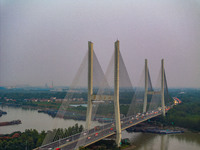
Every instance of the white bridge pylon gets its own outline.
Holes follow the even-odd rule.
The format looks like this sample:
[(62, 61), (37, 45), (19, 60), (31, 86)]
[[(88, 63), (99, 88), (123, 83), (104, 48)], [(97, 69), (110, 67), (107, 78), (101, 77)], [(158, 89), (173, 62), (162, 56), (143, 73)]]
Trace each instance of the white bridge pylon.
[(119, 41), (116, 41), (115, 44), (115, 50), (114, 69), (114, 96), (112, 95), (93, 95), (93, 43), (89, 41), (88, 44), (88, 103), (87, 107), (86, 124), (86, 129), (90, 129), (91, 124), (92, 110), (93, 101), (108, 100), (114, 100), (115, 121), (116, 125), (116, 143), (119, 147), (120, 146), (121, 140), (121, 129), (120, 116), (119, 97)]
[(148, 89), (149, 77), (150, 79), (148, 65), (147, 59), (145, 59), (145, 87), (144, 100), (143, 109), (143, 113), (147, 111), (147, 96), (150, 95), (161, 95), (161, 103), (163, 112), (163, 116), (165, 116), (165, 107), (164, 92), (165, 78), (164, 63), (164, 59), (161, 60), (161, 90), (159, 91), (149, 91)]
[[(116, 143), (119, 148), (121, 141), (121, 124), (120, 119), (121, 121), (120, 114), (119, 95), (119, 71), (120, 57), (121, 57), (119, 49), (119, 41), (117, 40), (114, 45), (115, 49), (114, 58), (114, 72), (113, 77), (114, 75), (114, 96), (112, 95), (103, 95), (93, 94), (93, 43), (89, 41), (88, 44), (88, 100), (87, 109), (86, 120), (86, 124), (85, 129), (89, 130), (91, 126), (92, 112), (93, 101), (100, 101), (113, 100), (114, 102), (115, 123), (116, 129)], [(145, 59), (145, 88), (144, 99), (143, 112), (147, 112), (147, 96), (150, 95), (160, 94), (161, 95), (161, 99), (163, 115), (165, 115), (165, 110), (164, 91), (165, 80), (164, 65), (164, 61), (162, 58), (161, 65), (161, 90), (159, 91), (150, 91), (148, 90), (149, 74), (147, 59)]]

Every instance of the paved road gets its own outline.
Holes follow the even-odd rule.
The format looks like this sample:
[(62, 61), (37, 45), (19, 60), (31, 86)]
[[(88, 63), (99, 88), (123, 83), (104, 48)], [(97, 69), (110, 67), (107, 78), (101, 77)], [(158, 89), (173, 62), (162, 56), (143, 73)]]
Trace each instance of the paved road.
[[(52, 150), (58, 147), (62, 149), (60, 150), (73, 150), (77, 149), (81, 146), (83, 146), (85, 147), (100, 140), (115, 134), (115, 125), (114, 123), (110, 123), (102, 126), (98, 126), (98, 128), (94, 128), (72, 136), (62, 139), (40, 147), (35, 149), (36, 150), (48, 150), (52, 149)], [(157, 111), (153, 111), (142, 114), (138, 114), (133, 116), (127, 117), (121, 119), (121, 129), (124, 130), (130, 127), (140, 123), (144, 121), (162, 114), (162, 110), (155, 110)]]

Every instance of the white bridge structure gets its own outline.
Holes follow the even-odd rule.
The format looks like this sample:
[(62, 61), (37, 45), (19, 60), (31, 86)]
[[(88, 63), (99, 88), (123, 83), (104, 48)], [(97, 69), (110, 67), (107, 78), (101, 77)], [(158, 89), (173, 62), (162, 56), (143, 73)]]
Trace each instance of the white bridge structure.
[[(85, 58), (87, 61), (87, 65), (86, 67), (82, 64), (78, 71), (78, 75), (80, 75), (80, 70), (87, 70), (87, 102), (86, 123), (84, 131), (78, 134), (68, 137), (62, 138), (56, 141), (48, 142), (40, 147), (35, 149), (42, 150), (56, 149), (67, 150), (75, 150), (80, 148), (78, 147), (85, 147), (98, 141), (108, 137), (112, 135), (116, 135), (116, 143), (118, 147), (120, 147), (122, 138), (121, 135), (122, 131), (128, 128), (138, 124), (142, 122), (160, 115), (166, 116), (165, 115), (166, 112), (174, 106), (173, 102), (170, 102), (171, 98), (168, 94), (168, 90), (164, 67), (164, 59), (161, 60), (161, 71), (160, 75), (159, 86), (154, 90), (152, 87), (148, 66), (147, 59), (145, 59), (144, 80), (143, 78), (144, 83), (141, 85), (145, 88), (140, 87), (134, 89), (131, 83), (119, 49), (119, 41), (117, 40), (114, 45), (115, 48), (113, 60), (111, 64), (113, 63), (112, 68), (108, 68), (108, 72), (113, 70), (112, 77), (112, 81), (113, 85), (108, 86), (108, 79), (106, 79), (105, 74), (101, 70), (96, 68), (99, 64), (93, 49), (93, 43), (89, 41), (88, 44), (88, 54)], [(93, 128), (91, 125), (93, 121), (94, 112), (98, 112), (96, 109), (98, 102), (103, 102), (110, 106), (113, 105), (113, 121), (106, 124), (99, 125), (98, 127)], [(125, 92), (124, 96), (127, 96), (126, 92), (130, 90), (135, 91), (128, 105), (130, 110), (127, 110), (127, 114), (123, 118), (120, 112), (120, 93)], [(94, 76), (95, 72), (98, 75), (104, 74), (103, 78), (98, 85), (103, 84), (107, 86), (97, 86), (95, 82)], [(66, 99), (61, 106), (60, 110), (65, 110), (69, 103), (69, 99), (70, 98)], [(75, 85), (81, 77), (75, 77), (77, 78), (73, 81)], [(68, 98), (72, 95), (68, 94)], [(120, 88), (120, 81), (122, 86)], [(74, 90), (70, 90), (75, 93)], [(81, 89), (81, 86), (78, 88)]]

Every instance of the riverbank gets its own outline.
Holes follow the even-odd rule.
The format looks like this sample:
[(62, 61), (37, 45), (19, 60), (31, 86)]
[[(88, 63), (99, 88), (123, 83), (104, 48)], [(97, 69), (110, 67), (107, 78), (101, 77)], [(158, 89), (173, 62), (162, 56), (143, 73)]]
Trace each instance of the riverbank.
[(143, 122), (127, 129), (126, 130), (126, 131), (131, 132), (145, 132), (147, 130), (155, 129), (160, 130), (164, 130), (168, 131), (166, 130), (173, 131), (181, 131), (186, 132), (191, 131), (193, 130), (189, 130), (189, 129), (176, 126), (163, 125), (163, 124), (159, 122), (155, 122), (150, 120)]
[[(62, 100), (61, 102), (42, 102), (39, 101), (35, 102), (25, 102), (21, 103), (5, 102), (1, 102), (0, 104), (1, 106), (5, 106), (20, 107), (30, 109), (38, 109), (36, 110), (43, 109), (59, 109), (62, 104)], [(87, 105), (88, 104), (82, 101), (76, 102), (78, 101), (74, 101), (69, 105), (73, 107), (81, 106), (86, 108)]]
[[(1, 126), (0, 129), (0, 134), (9, 134), (13, 132), (18, 131), (24, 132), (27, 129), (35, 129), (40, 132), (44, 130), (45, 131), (51, 130), (55, 128), (67, 128), (77, 123), (80, 125), (86, 126), (85, 125), (85, 121), (74, 120), (70, 119), (65, 119), (57, 117), (52, 117), (46, 114), (42, 113), (38, 113), (38, 111), (34, 109), (25, 109), (20, 107), (16, 107), (4, 106), (6, 107), (1, 107), (2, 110), (8, 112), (8, 114), (6, 115), (4, 115), (0, 118), (1, 122), (5, 122), (18, 119), (22, 121), (22, 124), (10, 126)], [(101, 124), (96, 121), (94, 122), (92, 122), (91, 127), (92, 127), (100, 125)]]
[[(22, 150), (27, 149), (33, 149), (37, 147), (41, 146), (45, 139), (46, 138), (46, 142), (52, 142), (58, 140), (60, 139), (58, 138), (63, 138), (68, 137), (74, 134), (76, 134), (82, 132), (84, 126), (76, 124), (75, 125), (67, 128), (58, 129), (54, 129), (47, 132), (44, 131), (40, 132), (34, 129), (26, 130), (23, 132), (18, 131), (10, 134), (6, 134), (0, 135), (0, 141), (1, 139), (0, 146), (0, 150), (3, 150), (8, 149), (6, 150), (14, 149), (18, 149)], [(46, 137), (54, 137), (54, 138), (49, 141), (48, 141)]]
[(0, 110), (0, 118), (2, 115), (6, 115), (7, 113), (7, 112)]
[(131, 145), (129, 146), (128, 146), (124, 148), (121, 149), (123, 150), (132, 150), (136, 148), (136, 146), (135, 145)]

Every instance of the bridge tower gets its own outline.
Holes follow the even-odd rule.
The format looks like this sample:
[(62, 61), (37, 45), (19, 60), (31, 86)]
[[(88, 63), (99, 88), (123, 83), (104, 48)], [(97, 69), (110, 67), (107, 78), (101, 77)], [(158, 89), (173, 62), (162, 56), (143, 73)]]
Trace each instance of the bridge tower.
[(147, 59), (145, 59), (145, 88), (144, 101), (143, 109), (143, 113), (147, 111), (147, 102), (148, 88), (148, 66)]
[(92, 100), (91, 98), (93, 94), (93, 43), (89, 41), (88, 44), (88, 100), (87, 109), (86, 120), (86, 124), (85, 128), (88, 129), (89, 129), (91, 124), (92, 110)]
[(165, 116), (165, 107), (164, 92), (164, 83), (165, 77), (164, 73), (165, 75), (164, 68), (164, 59), (161, 60), (161, 90), (159, 91), (148, 91), (149, 74), (148, 63), (146, 58), (145, 61), (145, 87), (144, 102), (143, 109), (143, 113), (147, 111), (147, 96), (150, 95), (160, 94), (161, 96), (161, 102), (162, 106), (163, 116)]
[(164, 59), (162, 59), (161, 62), (161, 98), (162, 106), (163, 116), (165, 116), (165, 106), (164, 93), (164, 80), (165, 76), (164, 67)]
[[(92, 112), (92, 108), (93, 100), (97, 101), (98, 100), (114, 100), (115, 121), (116, 125), (116, 143), (118, 146), (119, 147), (121, 143), (121, 127), (120, 116), (119, 97), (119, 43), (118, 39), (115, 43), (115, 50), (114, 69), (114, 97), (110, 95), (93, 95), (93, 43), (89, 41), (88, 44), (88, 104), (87, 108), (86, 125), (85, 129), (90, 129), (91, 123)], [(104, 97), (103, 98), (103, 99), (100, 98)]]
[(119, 98), (119, 42), (118, 39), (115, 43), (115, 51), (114, 72), (114, 106), (115, 114), (116, 130), (116, 143), (118, 147), (120, 147), (121, 139), (121, 126), (120, 115)]

